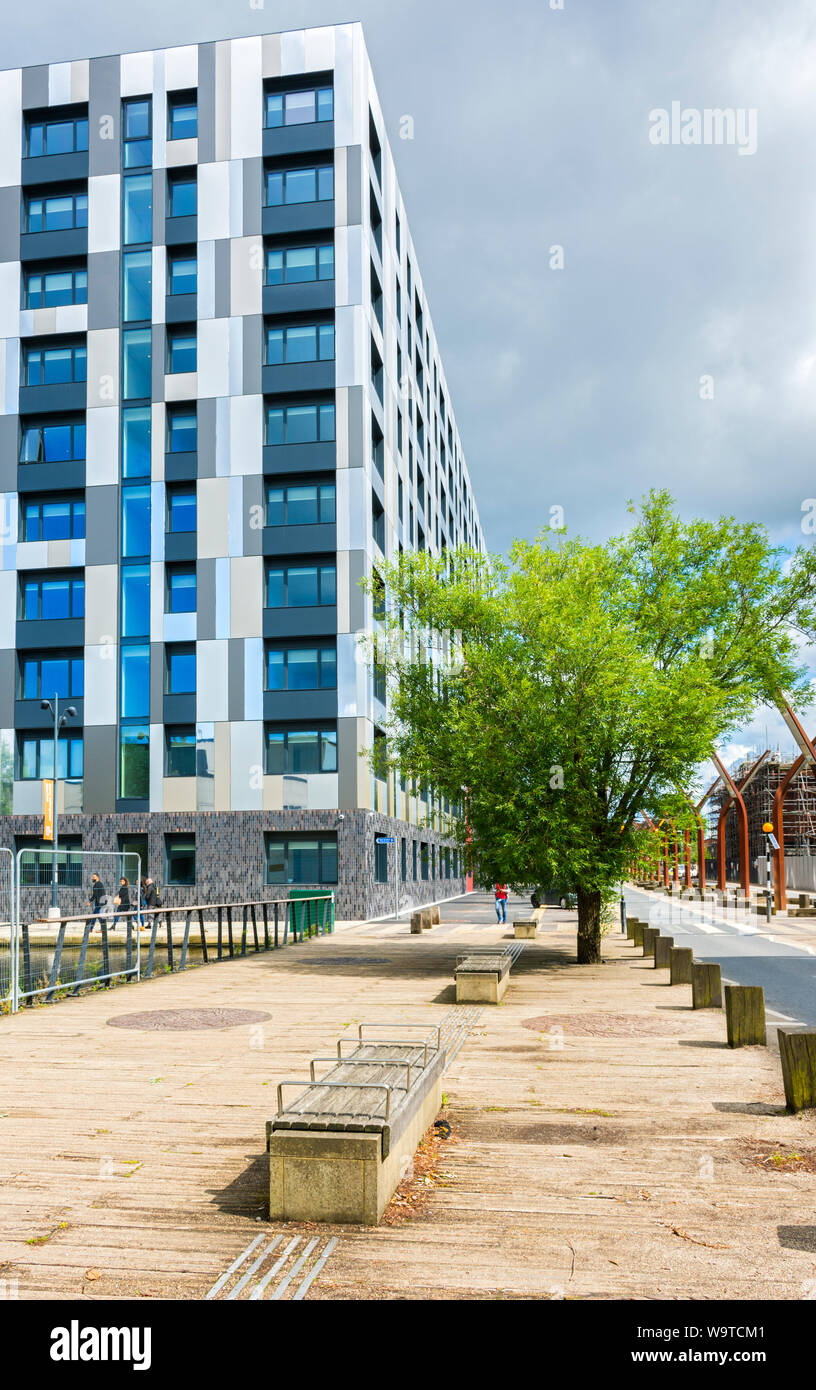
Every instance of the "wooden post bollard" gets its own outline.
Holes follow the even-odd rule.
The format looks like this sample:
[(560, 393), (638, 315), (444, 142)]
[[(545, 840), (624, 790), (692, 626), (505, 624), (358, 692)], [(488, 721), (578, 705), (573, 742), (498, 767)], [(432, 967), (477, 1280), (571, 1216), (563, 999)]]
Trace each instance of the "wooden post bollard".
[(643, 937), (644, 925), (638, 921), (632, 923), (632, 939), (635, 946), (639, 947), (643, 947)]
[(422, 930), (422, 911), (414, 911), (411, 915), (411, 919), (410, 928), (411, 934), (421, 934)]
[(632, 917), (627, 914), (626, 923), (626, 931), (627, 939), (635, 941), (635, 927), (640, 925), (639, 919), (636, 917)]
[(816, 1107), (816, 1030), (794, 1030), (778, 1028), (777, 1033), (787, 1109), (794, 1112)]
[(674, 944), (674, 938), (660, 935), (655, 939), (654, 946), (654, 967), (658, 969), (670, 968), (670, 954)]
[(721, 968), (719, 963), (706, 963), (694, 962), (692, 966), (692, 1004), (694, 1009), (709, 1007), (716, 1008), (722, 1008)]
[(430, 930), (434, 924), (433, 914), (431, 909), (426, 908), (421, 910), (421, 918), (422, 930)]
[(654, 954), (654, 945), (656, 938), (660, 936), (659, 928), (644, 927), (642, 944), (644, 957), (652, 957)]
[(427, 909), (430, 914), (431, 925), (437, 925), (441, 924), (441, 918), (439, 905)]
[(693, 948), (675, 947), (670, 950), (670, 984), (692, 984)]
[(725, 985), (725, 1004), (727, 1027), (727, 1040), (730, 1047), (766, 1045), (766, 1028), (764, 994), (764, 988), (757, 986)]

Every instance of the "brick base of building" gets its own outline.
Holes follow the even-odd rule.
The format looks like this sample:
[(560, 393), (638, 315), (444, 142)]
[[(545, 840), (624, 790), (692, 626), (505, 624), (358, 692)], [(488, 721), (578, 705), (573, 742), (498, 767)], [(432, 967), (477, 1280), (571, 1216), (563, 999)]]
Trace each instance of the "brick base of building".
[[(338, 849), (338, 881), (336, 885), (297, 884), (298, 889), (313, 887), (316, 893), (333, 889), (336, 899), (336, 916), (342, 920), (382, 916), (395, 911), (394, 872), (396, 857), (401, 910), (465, 892), (465, 877), (442, 876), (440, 849), (452, 843), (441, 834), (376, 813), (296, 810), (280, 812), (127, 812), (112, 814), (63, 814), (59, 821), (59, 837), (80, 836), (84, 853), (118, 852), (121, 837), (147, 836), (148, 860), (141, 870), (159, 884), (162, 903), (168, 907), (281, 898), (288, 896), (287, 886), (265, 883), (265, 833), (336, 833)], [(165, 835), (192, 832), (196, 840), (196, 881), (191, 887), (165, 884)], [(110, 894), (118, 881), (120, 865), (115, 859), (83, 862), (82, 886), (59, 886), (59, 906), (66, 915), (80, 915), (86, 908), (92, 870), (98, 872)], [(0, 844), (17, 852), (22, 838), (39, 839), (42, 834), (42, 816), (11, 815), (0, 821)], [(21, 887), (21, 909), (30, 918), (45, 916), (51, 900), (50, 887)], [(394, 836), (397, 844), (387, 846), (388, 882), (374, 882), (375, 836)], [(436, 872), (431, 878), (430, 854), (423, 879), (419, 849), (417, 879), (413, 878), (412, 841), (433, 847)], [(401, 880), (401, 838), (407, 839), (407, 879)], [(6, 887), (8, 870), (0, 859), (0, 883)], [(136, 873), (130, 862), (125, 872), (131, 879)]]

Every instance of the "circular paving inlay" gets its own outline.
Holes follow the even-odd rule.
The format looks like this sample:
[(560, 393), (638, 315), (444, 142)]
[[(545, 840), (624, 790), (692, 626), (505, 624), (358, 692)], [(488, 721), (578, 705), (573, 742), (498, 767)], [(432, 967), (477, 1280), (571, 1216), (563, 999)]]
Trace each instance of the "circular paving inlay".
[(271, 1015), (267, 1012), (252, 1010), (215, 1007), (157, 1010), (131, 1013), (108, 1019), (108, 1026), (137, 1030), (150, 1031), (164, 1030), (175, 1031), (190, 1031), (234, 1028), (240, 1026), (260, 1023), (270, 1019)]
[(546, 1015), (523, 1020), (522, 1026), (535, 1032), (546, 1034), (555, 1030), (566, 1035), (593, 1037), (615, 1036), (630, 1037), (679, 1034), (685, 1031), (687, 1026), (684, 1020), (608, 1013), (581, 1013), (570, 1015)]

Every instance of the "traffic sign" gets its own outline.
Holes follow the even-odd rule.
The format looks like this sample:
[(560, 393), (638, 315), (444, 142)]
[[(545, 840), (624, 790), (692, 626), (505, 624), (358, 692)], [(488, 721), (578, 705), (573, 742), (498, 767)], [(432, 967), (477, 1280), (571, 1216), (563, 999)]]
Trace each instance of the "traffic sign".
[(394, 837), (385, 837), (380, 836), (376, 837), (376, 844), (390, 844), (395, 843)]

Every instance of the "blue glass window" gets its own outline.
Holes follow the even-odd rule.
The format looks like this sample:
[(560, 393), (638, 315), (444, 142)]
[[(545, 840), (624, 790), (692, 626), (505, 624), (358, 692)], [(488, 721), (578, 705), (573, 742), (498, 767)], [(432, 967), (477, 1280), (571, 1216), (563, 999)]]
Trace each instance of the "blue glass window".
[(24, 620), (45, 621), (62, 620), (84, 616), (84, 578), (49, 578), (29, 578), (24, 581), (22, 600), (22, 616)]
[(196, 371), (196, 336), (195, 331), (188, 328), (182, 329), (169, 329), (167, 343), (167, 370), (169, 374), (192, 372)]
[(25, 199), (25, 217), (24, 228), (26, 232), (33, 233), (87, 227), (87, 193), (67, 193), (42, 196), (30, 195)]
[(122, 488), (122, 554), (124, 558), (150, 556), (150, 486), (135, 486)]
[(125, 638), (136, 638), (150, 636), (150, 574), (148, 565), (123, 565), (121, 572), (121, 635)]
[[(20, 736), (19, 776), (23, 780), (52, 779), (54, 775), (53, 760), (53, 735), (29, 734)], [(82, 734), (69, 733), (59, 736), (57, 754), (57, 778), (81, 779), (83, 775), (83, 745)]]
[(123, 399), (151, 399), (151, 367), (152, 353), (150, 328), (124, 331), (122, 337), (123, 379)]
[(274, 407), (267, 408), (267, 445), (275, 445), (334, 441), (335, 435), (335, 408), (333, 404)]
[(266, 203), (267, 207), (331, 200), (334, 196), (334, 171), (332, 165), (302, 169), (268, 170), (266, 176)]
[(166, 660), (166, 687), (167, 693), (177, 694), (182, 693), (195, 693), (196, 687), (196, 655), (194, 646), (168, 646)]
[(196, 776), (196, 728), (174, 728), (168, 727), (166, 731), (165, 758), (165, 776)]
[[(144, 800), (149, 799), (149, 726), (146, 724), (120, 725), (120, 762), (119, 793), (122, 798)], [(146, 868), (145, 858), (142, 858), (142, 869)]]
[(272, 775), (321, 772), (336, 772), (337, 766), (336, 728), (314, 729), (291, 729), (271, 726), (266, 731), (267, 758), (266, 771)]
[(87, 303), (87, 271), (83, 269), (67, 269), (55, 271), (27, 271), (25, 278), (25, 307), (31, 309), (69, 304)]
[(197, 214), (197, 183), (195, 174), (185, 173), (168, 176), (168, 213), (169, 217), (192, 216)]
[(169, 295), (188, 294), (195, 293), (197, 288), (197, 259), (195, 254), (185, 253), (171, 255), (169, 262), (168, 291)]
[(150, 99), (130, 99), (123, 102), (123, 117), (122, 126), (124, 157), (124, 165), (125, 169), (152, 164), (152, 104)]
[(81, 655), (73, 656), (50, 653), (46, 655), (27, 654), (21, 659), (20, 698), (25, 700), (57, 697), (63, 699), (83, 697), (83, 659)]
[(136, 321), (150, 321), (152, 317), (152, 253), (148, 250), (125, 253), (123, 257), (123, 318), (125, 322)]
[(332, 244), (317, 246), (288, 248), (284, 249), (268, 248), (266, 254), (266, 284), (272, 285), (309, 282), (317, 280), (330, 280), (334, 278), (334, 248)]
[(196, 574), (195, 567), (189, 567), (168, 568), (166, 597), (167, 611), (171, 613), (196, 612)]
[(124, 478), (145, 477), (151, 474), (151, 411), (149, 406), (125, 407), (122, 412), (122, 472)]
[(329, 121), (333, 119), (333, 89), (329, 87), (284, 93), (268, 92), (266, 96), (265, 113), (265, 123), (267, 128), (274, 128), (286, 125), (309, 124), (318, 121)]
[(182, 93), (168, 95), (168, 138), (172, 140), (196, 138), (198, 133), (197, 128), (197, 104), (195, 95)]
[(123, 645), (121, 649), (120, 718), (148, 719), (149, 715), (149, 688), (150, 650), (148, 645)]
[(20, 462), (24, 463), (55, 462), (85, 459), (85, 421), (54, 421), (48, 424), (25, 424), (22, 431)]
[(267, 569), (266, 587), (266, 606), (270, 608), (279, 607), (302, 607), (332, 605), (336, 604), (336, 567), (332, 564), (313, 564), (309, 565), (271, 566)]
[(87, 116), (67, 119), (51, 120), (44, 119), (31, 121), (27, 124), (25, 155), (30, 158), (83, 151), (88, 150), (88, 121)]
[(55, 347), (29, 346), (24, 349), (24, 381), (27, 386), (62, 384), (86, 381), (86, 349), (84, 344), (67, 344)]
[(287, 484), (271, 484), (267, 489), (267, 511), (266, 524), (270, 526), (281, 525), (296, 525), (333, 523), (335, 519), (335, 483), (305, 484), (299, 483)]
[(282, 690), (308, 690), (336, 688), (336, 652), (334, 646), (312, 648), (270, 648), (267, 652), (267, 689), (271, 691)]
[(306, 325), (301, 324), (282, 328), (268, 327), (266, 335), (266, 360), (268, 365), (333, 360), (335, 355), (334, 324)]
[(196, 528), (196, 494), (194, 489), (187, 488), (169, 491), (167, 500), (168, 504), (167, 529), (171, 534), (195, 532)]
[(172, 453), (185, 452), (194, 452), (197, 447), (197, 417), (195, 407), (168, 409), (168, 451)]
[(85, 504), (82, 498), (65, 498), (51, 501), (41, 500), (27, 501), (22, 504), (23, 522), (23, 540), (28, 541), (71, 539), (80, 539), (85, 537)]
[(123, 182), (123, 228), (125, 245), (152, 242), (152, 174), (147, 174), (127, 176)]

